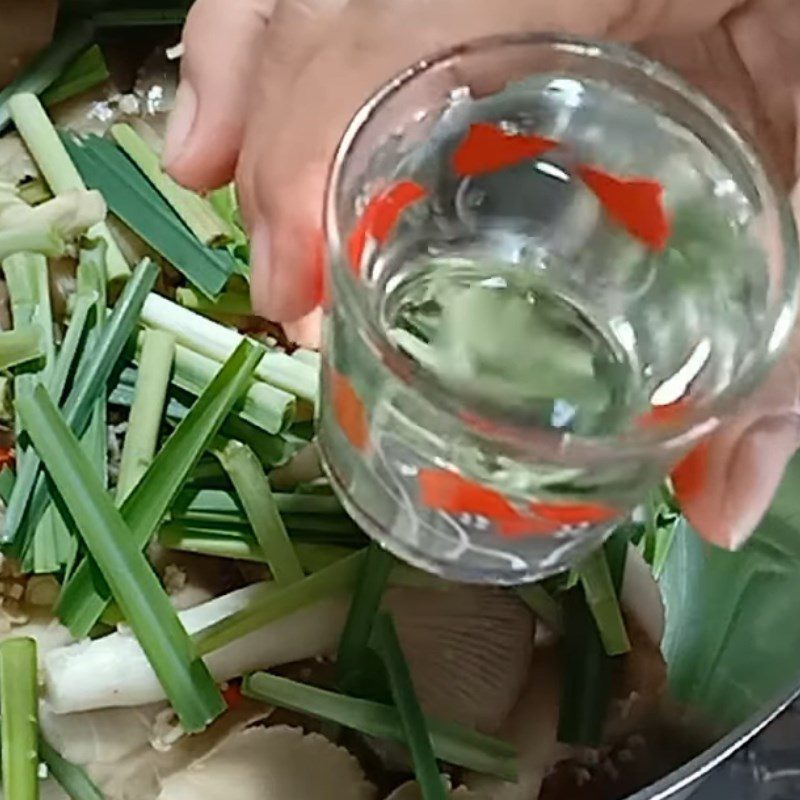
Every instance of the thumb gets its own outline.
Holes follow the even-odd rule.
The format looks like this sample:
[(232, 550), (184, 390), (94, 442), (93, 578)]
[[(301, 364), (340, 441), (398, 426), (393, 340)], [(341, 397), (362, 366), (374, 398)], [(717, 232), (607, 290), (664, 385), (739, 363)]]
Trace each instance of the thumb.
[(722, 430), (690, 453), (678, 466), (672, 475), (676, 496), (687, 519), (703, 538), (712, 543), (728, 549), (736, 549), (746, 541), (764, 516), (781, 481), (785, 468), (800, 444), (800, 416), (788, 415), (762, 417), (745, 430)]
[(687, 455), (671, 474), (675, 493), (686, 518), (704, 539), (719, 546), (734, 550), (743, 544), (759, 523), (766, 512), (780, 483), (787, 464), (800, 445), (800, 331), (795, 330), (787, 353), (772, 369), (765, 383), (742, 413), (725, 424)]
[(181, 64), (181, 80), (177, 91), (175, 107), (169, 119), (163, 155), (164, 168), (180, 183), (195, 190), (214, 188), (232, 180), (242, 139), (248, 100), (251, 96), (261, 50), (260, 45), (276, 0), (197, 0), (188, 14), (183, 33), (184, 54)]

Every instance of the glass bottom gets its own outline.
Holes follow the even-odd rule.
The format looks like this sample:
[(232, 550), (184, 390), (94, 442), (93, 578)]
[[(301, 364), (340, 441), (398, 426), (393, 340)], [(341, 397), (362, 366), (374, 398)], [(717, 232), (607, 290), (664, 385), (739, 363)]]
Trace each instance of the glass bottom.
[[(318, 438), (318, 445), (324, 470), (338, 498), (348, 514), (364, 532), (396, 557), (416, 568), (448, 580), (469, 583), (511, 586), (534, 582), (569, 569), (598, 546), (615, 528), (619, 521), (582, 528), (578, 531), (554, 534), (545, 541), (540, 537), (516, 540), (508, 544), (500, 543), (495, 547), (484, 547), (471, 541), (459, 520), (451, 517), (453, 536), (446, 536), (440, 526), (428, 526), (402, 498), (388, 498), (386, 486), (374, 474), (365, 470), (361, 480), (347, 479), (337, 470), (336, 447), (330, 447), (323, 427)], [(385, 512), (390, 503), (393, 513), (381, 520), (365, 506), (370, 505)], [(351, 488), (355, 483), (360, 484), (355, 491)], [(543, 548), (549, 552), (543, 558)]]

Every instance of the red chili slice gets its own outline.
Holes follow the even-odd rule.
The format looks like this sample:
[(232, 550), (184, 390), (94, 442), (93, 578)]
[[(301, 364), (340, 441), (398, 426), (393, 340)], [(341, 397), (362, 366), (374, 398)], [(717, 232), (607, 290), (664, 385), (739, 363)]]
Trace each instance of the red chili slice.
[(446, 470), (428, 469), (421, 469), (418, 474), (421, 502), (431, 508), (451, 514), (476, 514), (491, 520), (501, 534), (510, 537), (517, 537), (531, 535), (548, 535), (558, 530), (561, 525), (550, 520), (535, 517), (517, 510), (501, 493), (468, 480), (457, 474)]
[(13, 448), (0, 448), (0, 470), (5, 467), (13, 468), (15, 464), (15, 452)]
[(650, 248), (659, 252), (665, 247), (671, 233), (671, 225), (663, 204), (663, 188), (659, 182), (651, 179), (638, 177), (628, 178), (620, 178), (596, 168), (583, 165), (577, 169), (581, 178), (598, 199), (609, 217)]
[(369, 239), (373, 239), (379, 244), (383, 244), (396, 223), (401, 213), (408, 207), (424, 197), (427, 193), (426, 189), (414, 181), (404, 180), (392, 185), (369, 201), (348, 240), (348, 251), (350, 263), (356, 274), (360, 273), (363, 254)]
[(557, 147), (559, 143), (554, 140), (535, 135), (510, 133), (495, 125), (487, 123), (476, 123), (471, 126), (465, 138), (455, 152), (452, 161), (454, 171), (460, 177), (468, 177), (492, 172), (515, 165), (523, 161), (536, 158), (542, 154)]
[(618, 516), (619, 512), (612, 508), (601, 504), (584, 503), (568, 504), (555, 504), (535, 502), (530, 505), (530, 509), (540, 517), (551, 522), (555, 522), (561, 525), (570, 526), (581, 524), (595, 524), (607, 521)]
[(243, 697), (240, 685), (238, 681), (234, 681), (232, 682), (228, 682), (226, 686), (222, 691), (223, 698), (229, 710), (235, 709), (241, 702)]
[(334, 416), (341, 430), (349, 442), (356, 450), (363, 452), (369, 445), (369, 426), (367, 413), (364, 404), (348, 379), (343, 375), (332, 368), (330, 372), (331, 390), (331, 400)]

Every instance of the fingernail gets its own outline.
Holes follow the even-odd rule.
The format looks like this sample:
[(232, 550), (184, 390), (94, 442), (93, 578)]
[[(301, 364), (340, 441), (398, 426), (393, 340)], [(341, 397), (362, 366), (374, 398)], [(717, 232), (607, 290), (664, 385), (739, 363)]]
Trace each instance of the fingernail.
[(192, 85), (184, 78), (180, 83), (176, 92), (175, 105), (169, 116), (162, 159), (163, 164), (167, 168), (173, 167), (183, 154), (187, 140), (195, 122), (197, 107), (197, 96)]

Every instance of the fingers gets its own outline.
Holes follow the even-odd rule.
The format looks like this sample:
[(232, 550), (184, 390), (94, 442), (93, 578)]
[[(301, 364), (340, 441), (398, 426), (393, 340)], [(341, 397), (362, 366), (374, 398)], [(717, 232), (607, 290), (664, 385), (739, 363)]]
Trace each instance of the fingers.
[(169, 121), (163, 156), (165, 167), (178, 182), (197, 190), (214, 188), (232, 179), (242, 141), (247, 108), (251, 99), (261, 45), (275, 0), (197, 0), (188, 15), (183, 34), (185, 50), (181, 65), (181, 79), (176, 98), (176, 104)]
[(599, 0), (590, 4), (577, 0), (519, 2), (515, 0), (461, 0), (456, 8), (450, 0), (406, 0), (402, 3), (353, 0), (343, 9), (340, 2), (281, 0), (265, 43), (266, 55), (258, 101), (254, 103), (237, 175), (245, 217), (252, 232), (261, 231), (253, 259), (255, 307), (264, 315), (284, 322), (306, 314), (320, 298), (313, 243), (320, 233), (325, 179), (335, 148), (348, 122), (363, 101), (388, 78), (427, 54), (475, 37), (526, 30), (560, 30), (587, 36), (619, 35), (636, 39), (664, 23), (680, 29), (712, 22), (733, 5), (734, 0), (712, 0), (704, 4), (683, 0), (666, 4), (658, 0)]
[(673, 483), (680, 506), (692, 525), (704, 539), (722, 547), (734, 549), (742, 545), (752, 533), (767, 510), (788, 462), (800, 446), (800, 335), (796, 332), (788, 352), (772, 370), (766, 382), (742, 413), (727, 423), (689, 455), (673, 473)]

